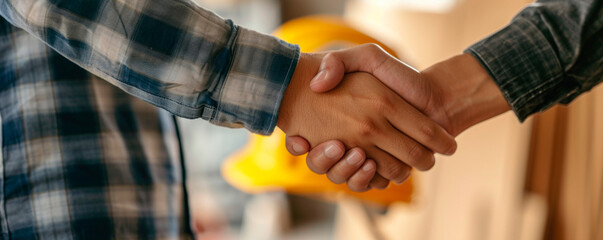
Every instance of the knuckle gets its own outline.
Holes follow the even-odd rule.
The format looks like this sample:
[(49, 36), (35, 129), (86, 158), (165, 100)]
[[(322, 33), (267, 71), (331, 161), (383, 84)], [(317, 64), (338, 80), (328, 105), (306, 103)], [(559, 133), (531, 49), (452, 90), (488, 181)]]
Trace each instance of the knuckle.
[(369, 43), (368, 45), (367, 43), (367, 48), (373, 53), (379, 53), (383, 50), (382, 49), (378, 44), (374, 43)]
[(374, 97), (374, 98), (371, 102), (372, 108), (376, 110), (378, 112), (386, 112), (384, 111), (390, 112), (390, 110), (393, 110), (392, 104), (390, 100), (386, 95), (387, 94), (382, 94)]
[(431, 158), (432, 154), (430, 151), (428, 151), (424, 148), (418, 144), (411, 144), (410, 148), (408, 152), (409, 159), (407, 160), (412, 166), (416, 167), (420, 167), (420, 163), (426, 160)]
[(367, 45), (368, 51), (367, 58), (368, 62), (372, 64), (372, 69), (374, 70), (378, 68), (387, 58), (384, 58), (385, 52), (380, 46), (374, 43), (372, 43)]
[(388, 95), (382, 94), (378, 94), (380, 95), (376, 95), (372, 96), (373, 102), (376, 106), (384, 106), (389, 104), (390, 100), (387, 96)]
[(366, 119), (359, 121), (359, 127), (357, 128), (359, 132), (359, 135), (365, 137), (374, 136), (379, 130), (377, 125), (373, 120), (369, 119)]
[(331, 60), (335, 60), (338, 59), (338, 55), (337, 52), (330, 52), (326, 54), (323, 59)]
[(433, 124), (422, 124), (420, 128), (420, 131), (421, 133), (427, 141), (431, 141), (436, 140), (437, 132), (438, 127)]

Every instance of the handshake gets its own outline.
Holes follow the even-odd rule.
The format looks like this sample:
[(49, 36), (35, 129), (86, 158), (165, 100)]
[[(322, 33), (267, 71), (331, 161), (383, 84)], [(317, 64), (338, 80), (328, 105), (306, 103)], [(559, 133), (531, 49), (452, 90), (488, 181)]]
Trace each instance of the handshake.
[(314, 54), (302, 53), (294, 74), (282, 100), (277, 124), (287, 135), (287, 148), (292, 155), (300, 155), (308, 152), (307, 163), (310, 169), (319, 174), (326, 174), (331, 181), (338, 184), (346, 183), (351, 190), (362, 192), (372, 188), (383, 189), (392, 181), (399, 184), (408, 178), (412, 168), (424, 171), (432, 168), (435, 163), (434, 153), (452, 155), (457, 147), (454, 137), (469, 127), (511, 109), (498, 87), (486, 71), (471, 55), (462, 54), (436, 64), (421, 73), (388, 54), (376, 45), (368, 44), (345, 50)]

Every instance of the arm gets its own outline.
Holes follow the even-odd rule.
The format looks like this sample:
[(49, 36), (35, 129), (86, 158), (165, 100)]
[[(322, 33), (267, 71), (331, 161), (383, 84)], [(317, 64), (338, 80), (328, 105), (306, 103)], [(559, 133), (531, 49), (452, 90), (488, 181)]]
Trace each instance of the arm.
[[(603, 21), (600, 20), (603, 15), (602, 1), (597, 0), (581, 1), (539, 1), (522, 10), (507, 27), (466, 49), (466, 54), (454, 57), (433, 66), (423, 72), (423, 76), (409, 76), (403, 74), (405, 66), (388, 57), (382, 52), (378, 53), (381, 65), (364, 65), (352, 55), (341, 52), (325, 59), (321, 69), (329, 72), (329, 78), (316, 79), (311, 86), (316, 91), (325, 91), (336, 86), (344, 72), (363, 71), (373, 71), (379, 79), (456, 136), (469, 127), (512, 108), (521, 121), (533, 113), (544, 110), (557, 103), (568, 103), (581, 93), (589, 90), (603, 80), (603, 44)], [(339, 158), (330, 158), (320, 152), (329, 147), (337, 147), (332, 142), (319, 146), (309, 154), (308, 165), (314, 165), (318, 162), (327, 169), (332, 168), (341, 172)], [(288, 140), (290, 146), (298, 146), (296, 151), (291, 147), (289, 151), (299, 154), (305, 151), (303, 139), (291, 137)]]
[(512, 21), (508, 26), (468, 48), (466, 51), (475, 57), (491, 75), (515, 113), (521, 121), (534, 113), (543, 111), (558, 103), (566, 104), (582, 93), (588, 91), (603, 80), (603, 43), (603, 1), (597, 0), (551, 0), (536, 2), (523, 9)]
[(256, 133), (269, 134), (275, 126), (282, 96), (296, 67), (299, 56), (298, 47), (281, 41), (273, 37), (257, 33), (234, 25), (231, 21), (223, 19), (211, 12), (194, 5), (192, 1), (168, 0), (146, 0), (134, 1), (112, 0), (1, 0), (0, 5), (0, 14), (12, 24), (29, 32), (58, 52), (83, 68), (135, 96), (182, 117), (206, 119), (215, 124), (237, 127), (243, 126)]
[[(309, 90), (306, 86), (317, 71), (322, 55), (300, 54), (298, 48), (274, 38), (239, 27), (188, 1), (172, 0), (143, 0), (137, 1), (105, 0), (82, 1), (72, 0), (5, 0), (0, 3), (0, 14), (14, 25), (24, 29), (70, 60), (99, 77), (150, 103), (183, 117), (194, 118), (199, 117), (209, 120), (215, 124), (230, 126), (243, 126), (256, 133), (269, 134), (278, 122), (285, 132), (305, 136), (313, 142), (330, 138), (340, 139), (350, 146), (373, 146), (368, 155), (380, 161), (387, 161), (395, 166), (382, 173), (386, 178), (401, 181), (407, 174), (408, 166), (397, 159), (409, 159), (406, 149), (414, 149), (411, 153), (417, 156), (406, 161), (418, 168), (430, 167), (432, 161), (431, 150), (425, 149), (423, 144), (440, 150), (454, 144), (452, 137), (434, 123), (427, 126), (427, 133), (445, 139), (432, 145), (416, 143), (412, 138), (426, 139), (422, 132), (409, 132), (408, 136), (384, 122), (383, 116), (370, 118), (358, 112), (348, 116), (348, 124), (353, 125), (353, 121), (370, 124), (377, 122), (382, 125), (366, 125), (377, 133), (361, 140), (345, 131), (344, 118), (325, 110), (330, 107), (327, 103), (313, 100), (317, 95), (308, 95)], [(305, 113), (316, 110), (321, 112), (321, 122), (300, 121)], [(340, 130), (321, 131), (323, 125), (336, 126)], [(395, 119), (387, 119), (394, 124), (404, 123)], [(352, 104), (349, 98), (337, 102)], [(381, 99), (375, 99), (375, 103), (381, 106)], [(315, 102), (310, 106), (302, 101)], [(293, 86), (288, 88), (290, 78)]]

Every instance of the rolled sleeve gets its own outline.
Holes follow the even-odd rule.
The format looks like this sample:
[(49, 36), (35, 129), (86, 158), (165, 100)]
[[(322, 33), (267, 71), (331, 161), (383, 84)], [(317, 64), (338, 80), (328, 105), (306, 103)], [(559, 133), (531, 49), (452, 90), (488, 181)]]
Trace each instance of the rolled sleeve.
[(155, 0), (126, 1), (120, 0), (96, 0), (85, 2), (74, 0), (55, 1), (51, 0), (9, 0), (0, 2), (0, 14), (12, 24), (25, 30), (71, 61), (95, 75), (145, 101), (179, 116), (187, 118), (202, 118), (218, 125), (233, 127), (244, 127), (255, 133), (270, 134), (275, 126), (282, 97), (298, 61), (299, 48), (270, 36), (242, 28), (189, 1)]
[(271, 134), (275, 127), (282, 98), (297, 65), (300, 52), (299, 47), (285, 42), (273, 37), (239, 27), (234, 47), (232, 64), (224, 81), (218, 86), (219, 100), (216, 111), (215, 116), (211, 118), (211, 122), (220, 125), (232, 127), (244, 127), (253, 132), (265, 135)]

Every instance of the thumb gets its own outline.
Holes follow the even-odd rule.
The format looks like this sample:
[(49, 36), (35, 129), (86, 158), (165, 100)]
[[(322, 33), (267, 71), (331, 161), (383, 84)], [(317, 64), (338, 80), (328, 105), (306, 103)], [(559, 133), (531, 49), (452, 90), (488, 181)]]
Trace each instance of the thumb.
[(325, 92), (331, 90), (337, 86), (341, 81), (345, 73), (345, 66), (343, 60), (342, 62), (335, 52), (327, 53), (323, 58), (318, 74), (311, 80), (310, 85), (311, 90), (318, 93)]
[(378, 44), (364, 44), (355, 47), (329, 52), (323, 57), (318, 74), (314, 77), (310, 83), (311, 90), (319, 93), (331, 90), (337, 86), (342, 80), (345, 73), (360, 72), (365, 72), (370, 73), (376, 77), (395, 91), (398, 90), (397, 82), (402, 75), (399, 73), (407, 70), (397, 65), (403, 64), (383, 50)]
[(331, 90), (341, 82), (345, 73), (360, 72), (366, 72), (371, 74), (407, 101), (420, 110), (425, 110), (429, 95), (427, 82), (423, 81), (419, 72), (410, 66), (387, 53), (379, 46), (375, 44), (365, 44), (354, 47), (331, 52), (325, 55), (322, 61), (319, 73), (310, 83), (311, 90), (315, 92), (323, 92)]
[(294, 155), (295, 156), (301, 155), (307, 153), (310, 149), (310, 145), (305, 138), (304, 138), (300, 136), (286, 136), (286, 147), (290, 154)]

